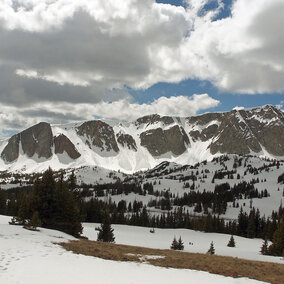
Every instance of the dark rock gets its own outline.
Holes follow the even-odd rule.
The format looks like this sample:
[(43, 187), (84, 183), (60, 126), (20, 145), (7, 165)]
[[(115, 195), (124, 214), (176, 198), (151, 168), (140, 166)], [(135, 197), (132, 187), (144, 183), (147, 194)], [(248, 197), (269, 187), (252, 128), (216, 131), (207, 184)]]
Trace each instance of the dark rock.
[(80, 136), (85, 137), (91, 141), (88, 141), (87, 139), (86, 143), (89, 143), (89, 148), (91, 144), (92, 145), (98, 147), (102, 151), (108, 151), (108, 152), (112, 150), (116, 152), (120, 151), (119, 150), (115, 137), (115, 135), (112, 127), (106, 123), (99, 120), (97, 121), (90, 121), (84, 122), (81, 126), (77, 127), (77, 134)]
[(210, 146), (210, 150), (212, 154), (216, 154), (217, 152), (231, 154), (236, 154), (243, 155), (250, 154), (251, 150), (257, 153), (261, 151), (261, 147), (251, 131), (247, 125), (236, 115), (236, 111), (234, 111), (229, 113), (225, 113), (222, 119), (222, 121), (214, 138)]
[(218, 129), (218, 125), (217, 124), (213, 124), (204, 129), (200, 132), (198, 130), (192, 131), (189, 133), (193, 140), (194, 141), (199, 140), (203, 141), (203, 142), (208, 140), (209, 139), (213, 138), (216, 134)]
[(5, 161), (8, 162), (12, 162), (19, 158), (19, 146), (20, 136), (18, 135), (14, 135), (9, 139), (8, 143), (4, 149), (1, 154), (1, 158)]
[(166, 116), (161, 116), (157, 114), (152, 114), (154, 115), (148, 115), (137, 119), (135, 124), (138, 125), (145, 124), (149, 125), (160, 122), (164, 123), (165, 125), (169, 125), (174, 123), (174, 119), (172, 117)]
[(53, 137), (51, 128), (49, 124), (44, 122), (42, 122), (29, 128), (20, 133), (15, 135), (9, 139), (8, 143), (1, 154), (1, 156), (4, 160), (8, 162), (12, 162), (18, 158), (19, 154), (19, 147), (20, 141), (22, 147), (23, 153), (29, 157), (33, 157), (36, 153), (38, 156), (38, 158), (49, 158), (53, 155), (51, 150), (53, 143)]
[(123, 146), (123, 147), (127, 147), (126, 146), (131, 150), (135, 151), (136, 152), (137, 150), (137, 146), (135, 141), (132, 136), (128, 134), (118, 133), (117, 136), (117, 142)]
[(206, 113), (201, 115), (189, 117), (186, 119), (188, 124), (192, 125), (197, 124), (202, 126), (208, 124), (214, 120), (219, 121), (221, 121), (224, 114), (222, 113)]
[(212, 138), (212, 142), (209, 147), (212, 154), (221, 153), (246, 155), (252, 152), (259, 153), (262, 151), (261, 145), (271, 154), (277, 156), (284, 156), (284, 116), (282, 111), (272, 106), (266, 106), (261, 108), (256, 108), (248, 110), (234, 110), (230, 112), (222, 113), (210, 113), (198, 116), (187, 118), (187, 122), (194, 127), (196, 125), (203, 126), (215, 120), (219, 122), (219, 126), (216, 124), (212, 124), (201, 131), (194, 130), (189, 133), (193, 141), (200, 140), (204, 142)]
[(190, 144), (189, 139), (183, 128), (177, 125), (167, 130), (160, 128), (149, 130), (140, 134), (141, 146), (146, 147), (152, 156), (159, 156), (168, 152), (172, 152), (173, 154), (178, 156), (185, 152), (186, 148), (186, 145)]
[(240, 111), (241, 115), (245, 118), (247, 124), (251, 130), (253, 134), (259, 142), (270, 154), (277, 156), (284, 156), (284, 113), (275, 107), (268, 105), (262, 108), (257, 108), (247, 111)]
[(77, 150), (74, 145), (70, 140), (68, 140), (70, 139), (63, 134), (58, 135), (60, 136), (54, 137), (55, 153), (56, 154), (63, 154), (64, 152), (64, 151), (68, 154), (70, 158), (75, 159), (79, 158), (81, 155)]

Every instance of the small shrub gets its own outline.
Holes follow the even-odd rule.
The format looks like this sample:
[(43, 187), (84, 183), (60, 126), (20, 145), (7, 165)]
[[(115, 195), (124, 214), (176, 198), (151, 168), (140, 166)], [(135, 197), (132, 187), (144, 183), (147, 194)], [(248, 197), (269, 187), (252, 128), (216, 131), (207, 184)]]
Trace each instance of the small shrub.
[(215, 250), (213, 240), (210, 245), (210, 247), (208, 251), (207, 250), (207, 254), (214, 255), (215, 254)]

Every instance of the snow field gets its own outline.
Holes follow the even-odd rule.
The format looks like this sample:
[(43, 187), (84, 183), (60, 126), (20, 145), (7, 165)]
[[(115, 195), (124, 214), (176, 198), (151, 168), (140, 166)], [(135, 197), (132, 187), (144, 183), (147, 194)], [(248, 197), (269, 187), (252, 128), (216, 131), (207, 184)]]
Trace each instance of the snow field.
[[(58, 231), (42, 229), (39, 233), (26, 230), (19, 226), (13, 226), (6, 224), (11, 218), (4, 216), (0, 216), (0, 283), (11, 284), (44, 284), (57, 283), (59, 284), (100, 283), (104, 284), (117, 283), (129, 284), (160, 283), (166, 284), (171, 283), (194, 283), (205, 284), (209, 283), (228, 284), (265, 283), (259, 281), (242, 278), (237, 279), (203, 272), (185, 269), (169, 269), (143, 264), (128, 262), (117, 262), (81, 255), (74, 254), (65, 250), (59, 246), (53, 243), (70, 240), (74, 238)], [(125, 230), (129, 232), (132, 229), (126, 226)]]
[[(284, 264), (284, 257), (265, 256), (260, 254), (260, 250), (263, 240), (261, 239), (250, 239), (237, 236), (234, 236), (236, 246), (235, 248), (227, 247), (227, 244), (230, 238), (230, 235), (215, 233), (207, 233), (185, 229), (161, 229), (155, 228), (155, 233), (150, 233), (150, 228), (121, 225), (112, 225), (115, 236), (115, 241), (117, 244), (121, 244), (161, 249), (169, 249), (174, 236), (177, 238), (181, 237), (184, 243), (184, 251), (195, 253), (206, 253), (212, 240), (214, 242), (215, 252), (218, 255), (229, 256), (252, 260), (274, 262)], [(91, 240), (96, 240), (98, 232), (94, 229), (101, 224), (87, 223), (83, 223), (84, 231), (83, 229), (83, 234)], [(194, 243), (190, 246), (189, 242)]]

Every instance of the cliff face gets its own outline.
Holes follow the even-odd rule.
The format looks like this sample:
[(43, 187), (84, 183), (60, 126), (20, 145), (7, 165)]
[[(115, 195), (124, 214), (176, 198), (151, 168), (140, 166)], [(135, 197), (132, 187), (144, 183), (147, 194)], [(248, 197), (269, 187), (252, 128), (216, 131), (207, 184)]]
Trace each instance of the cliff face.
[(5, 143), (1, 153), (1, 157), (5, 164), (17, 163), (18, 156), (22, 154), (29, 158), (36, 156), (48, 160), (59, 154), (66, 152), (72, 161), (79, 159), (81, 164), (86, 163), (114, 169), (126, 169), (132, 171), (154, 166), (164, 159), (181, 163), (197, 162), (221, 154), (234, 154), (245, 155), (249, 154), (262, 155), (268, 154), (277, 157), (284, 157), (284, 115), (282, 111), (272, 106), (264, 106), (264, 107), (245, 110), (235, 110), (223, 113), (208, 113), (201, 115), (184, 118), (155, 115), (150, 115), (140, 118), (133, 122), (123, 123), (107, 123), (100, 120), (88, 121), (81, 124), (75, 124), (68, 128), (56, 125), (56, 135), (53, 134), (53, 127), (43, 122), (29, 128), (20, 133), (13, 136)]
[(91, 145), (92, 145), (99, 148), (101, 152), (106, 151), (108, 152), (112, 150), (117, 153), (119, 150), (115, 137), (115, 135), (112, 127), (106, 123), (99, 120), (97, 121), (87, 121), (77, 128), (77, 134), (82, 137), (86, 139), (85, 142), (91, 149)]
[(247, 110), (235, 110), (225, 113), (221, 113), (205, 114), (200, 116), (188, 118), (187, 123), (193, 127), (197, 125), (200, 126), (200, 130), (193, 130), (189, 133), (193, 140), (195, 141), (199, 140), (204, 142), (208, 141), (210, 142), (209, 149), (212, 154), (220, 153), (235, 154), (243, 155), (253, 153), (258, 154), (264, 149), (270, 154), (276, 156), (284, 156), (284, 116), (282, 111), (272, 106), (264, 106), (266, 107)]
[(51, 128), (49, 123), (42, 122), (29, 128), (20, 133), (15, 135), (10, 138), (7, 145), (4, 149), (1, 154), (2, 159), (8, 162), (12, 162), (16, 160), (19, 156), (20, 149), (20, 145), (21, 145), (23, 153), (29, 157), (33, 157), (36, 153), (38, 156), (38, 158), (44, 158), (49, 159), (52, 155), (53, 137)]
[(150, 130), (141, 133), (140, 137), (141, 141), (141, 146), (146, 147), (149, 152), (150, 152), (152, 156), (160, 156), (168, 152), (172, 152), (174, 155), (178, 156), (182, 154), (186, 151), (186, 147), (190, 145), (189, 139), (183, 128), (180, 126), (176, 125), (168, 129), (164, 130), (160, 128)]
[(55, 154), (63, 154), (65, 151), (69, 156), (70, 158), (75, 159), (79, 158), (81, 155), (77, 150), (74, 145), (64, 134), (60, 134), (59, 136), (54, 137)]

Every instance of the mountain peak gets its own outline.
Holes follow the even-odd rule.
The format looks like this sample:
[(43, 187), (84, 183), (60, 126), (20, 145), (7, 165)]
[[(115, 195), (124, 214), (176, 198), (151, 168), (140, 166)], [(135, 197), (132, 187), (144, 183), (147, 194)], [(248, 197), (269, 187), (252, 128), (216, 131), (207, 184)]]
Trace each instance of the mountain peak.
[(284, 116), (282, 111), (271, 105), (266, 106), (248, 109), (238, 109), (222, 113), (208, 113), (184, 118), (165, 116), (154, 114), (141, 117), (133, 122), (110, 124), (103, 120), (95, 120), (72, 124), (52, 126), (48, 123), (42, 122), (27, 129), (11, 137), (0, 145), (1, 160), (0, 165), (3, 169), (11, 170), (16, 169), (43, 169), (48, 167), (59, 168), (77, 167), (85, 165), (100, 166), (114, 170), (121, 170), (125, 172), (132, 172), (152, 168), (164, 161), (175, 162), (181, 164), (192, 164), (205, 160), (210, 160), (214, 157), (223, 154), (254, 155), (280, 158), (284, 157)]

